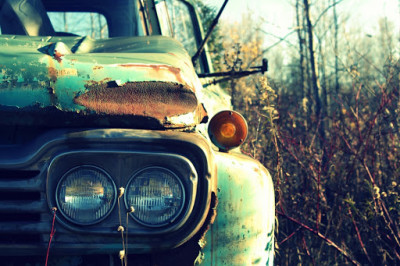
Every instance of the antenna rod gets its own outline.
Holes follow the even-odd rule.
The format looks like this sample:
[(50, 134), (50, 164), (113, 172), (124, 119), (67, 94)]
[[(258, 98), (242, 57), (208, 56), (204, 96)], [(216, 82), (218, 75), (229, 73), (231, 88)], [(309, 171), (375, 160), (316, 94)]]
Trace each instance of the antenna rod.
[(207, 33), (196, 53), (192, 58), (192, 62), (195, 67), (196, 63), (196, 62), (203, 50), (205, 45), (209, 38), (211, 34), (218, 22), (219, 18), (221, 15), (225, 7), (229, 0), (225, 0), (216, 17), (215, 18), (212, 22), (210, 28), (209, 28)]

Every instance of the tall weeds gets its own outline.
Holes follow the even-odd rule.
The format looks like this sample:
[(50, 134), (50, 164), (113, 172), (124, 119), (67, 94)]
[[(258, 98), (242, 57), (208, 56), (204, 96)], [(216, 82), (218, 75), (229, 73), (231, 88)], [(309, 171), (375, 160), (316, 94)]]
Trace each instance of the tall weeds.
[(277, 234), (278, 249), (276, 259), (277, 265), (340, 265), (344, 264), (367, 265), (381, 264), (386, 265), (400, 264), (400, 202), (399, 191), (400, 161), (399, 118), (399, 65), (394, 64), (386, 73), (384, 83), (365, 84), (355, 78), (348, 93), (342, 94), (328, 106), (331, 111), (324, 119), (325, 131), (322, 139), (318, 127), (322, 120), (305, 113), (303, 103), (285, 90), (280, 90), (276, 84), (267, 85), (265, 79), (253, 79), (257, 93), (250, 104), (237, 104), (249, 120), (250, 130), (250, 140), (243, 148), (245, 152), (262, 161), (274, 176), (279, 230)]

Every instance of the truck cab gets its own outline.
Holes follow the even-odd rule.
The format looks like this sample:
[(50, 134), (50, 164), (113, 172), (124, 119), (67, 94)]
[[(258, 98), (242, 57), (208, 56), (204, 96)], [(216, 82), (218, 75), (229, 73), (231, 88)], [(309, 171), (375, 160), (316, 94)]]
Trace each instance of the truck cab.
[(120, 262), (126, 265), (269, 265), (273, 265), (275, 208), (273, 183), (267, 170), (257, 161), (240, 153), (240, 145), (246, 140), (247, 126), (243, 117), (231, 109), (229, 96), (218, 86), (204, 86), (197, 74), (213, 72), (206, 48), (195, 63), (191, 59), (203, 39), (201, 24), (192, 1), (178, 0), (41, 0), (0, 0), (0, 256), (12, 266), (27, 262), (54, 265), (113, 265)]

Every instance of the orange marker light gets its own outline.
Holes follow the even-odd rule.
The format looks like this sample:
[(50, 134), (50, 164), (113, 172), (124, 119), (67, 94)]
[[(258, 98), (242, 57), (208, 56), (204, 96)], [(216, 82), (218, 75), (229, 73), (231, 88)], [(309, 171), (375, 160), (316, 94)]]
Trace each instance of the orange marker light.
[(220, 126), (220, 131), (221, 135), (225, 138), (231, 138), (235, 135), (236, 131), (236, 128), (234, 124), (230, 123), (224, 123), (226, 124), (222, 124), (221, 128)]
[(238, 112), (232, 111), (221, 111), (214, 116), (211, 120), (208, 129), (208, 133), (213, 144), (217, 146), (221, 151), (227, 151), (233, 148), (240, 146), (245, 140), (247, 136), (248, 131), (247, 124), (245, 120)]

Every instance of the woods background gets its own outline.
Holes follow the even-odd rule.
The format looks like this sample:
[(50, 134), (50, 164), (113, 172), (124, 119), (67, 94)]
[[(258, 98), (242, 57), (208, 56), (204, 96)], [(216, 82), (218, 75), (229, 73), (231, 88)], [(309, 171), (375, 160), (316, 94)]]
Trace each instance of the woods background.
[[(263, 18), (255, 20), (250, 12), (244, 15), (240, 23), (223, 22), (219, 24), (208, 45), (216, 70), (227, 71), (248, 70), (252, 67), (260, 65), (263, 57), (268, 58), (270, 69), (267, 75), (255, 75), (245, 78), (228, 80), (221, 84), (231, 93), (233, 107), (246, 117), (249, 127), (249, 136), (241, 151), (259, 160), (269, 169), (275, 183), (276, 205), (276, 247), (275, 264), (280, 265), (343, 265), (347, 264), (366, 265), (400, 265), (400, 193), (399, 110), (399, 32), (395, 32), (393, 22), (384, 17), (380, 18), (378, 34), (373, 36), (366, 34), (356, 25), (348, 22), (348, 14), (338, 14), (337, 7), (341, 1), (329, 0), (318, 1), (297, 0), (291, 2), (296, 13), (294, 29), (286, 36), (276, 36), (277, 43), (267, 47), (263, 44), (264, 37), (271, 34), (262, 30)], [(206, 31), (218, 11), (196, 0)]]

